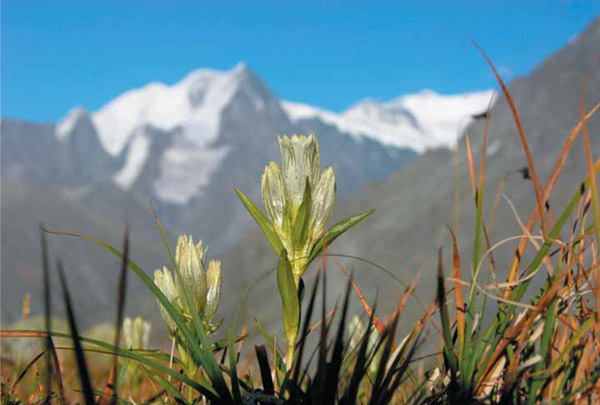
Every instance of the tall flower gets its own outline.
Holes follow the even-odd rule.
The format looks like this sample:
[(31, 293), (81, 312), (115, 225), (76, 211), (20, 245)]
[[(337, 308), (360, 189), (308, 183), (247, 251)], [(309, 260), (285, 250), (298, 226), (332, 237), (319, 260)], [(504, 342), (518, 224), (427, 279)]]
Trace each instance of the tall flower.
[(338, 237), (370, 215), (372, 210), (340, 221), (326, 232), (326, 225), (335, 204), (336, 188), (334, 172), (330, 167), (321, 172), (319, 147), (316, 137), (312, 135), (298, 135), (278, 137), (279, 146), (282, 158), (282, 167), (272, 160), (265, 168), (262, 176), (261, 187), (262, 201), (266, 215), (260, 209), (247, 195), (237, 188), (235, 189), (240, 199), (263, 232), (279, 257), (279, 264), (277, 268), (277, 282), (282, 301), (282, 321), (287, 342), (287, 354), (286, 364), (289, 370), (294, 361), (296, 339), (298, 335), (300, 316), (300, 303), (298, 299), (298, 293), (303, 275), (311, 261)]
[[(154, 282), (176, 309), (182, 313), (184, 319), (191, 319), (193, 313), (198, 313), (210, 333), (215, 327), (212, 322), (217, 311), (220, 297), (221, 279), (221, 267), (219, 261), (213, 260), (208, 263), (208, 268), (205, 272), (205, 251), (201, 240), (195, 245), (192, 236), (183, 235), (178, 238), (175, 255), (177, 265), (181, 278), (176, 276), (173, 278), (169, 269), (164, 267), (162, 271), (156, 270), (154, 274)], [(161, 315), (172, 335), (176, 333), (176, 326), (172, 318), (163, 306), (159, 303)], [(192, 308), (188, 307), (184, 298), (186, 290), (192, 300)]]
[[(126, 317), (123, 322), (122, 329), (122, 343), (125, 349), (130, 350), (145, 350), (149, 348), (149, 341), (151, 326), (150, 322), (146, 321), (141, 317), (132, 318)], [(136, 362), (131, 362), (127, 364), (127, 367), (126, 379), (135, 386), (139, 386), (145, 373), (141, 372), (141, 365)]]
[(335, 176), (332, 168), (326, 168), (321, 174), (319, 145), (315, 135), (298, 135), (278, 137), (282, 161), (282, 169), (273, 160), (264, 169), (261, 186), (263, 205), (273, 228), (287, 252), (292, 268), (295, 282), (297, 286), (308, 264), (308, 259), (315, 244), (322, 235), (335, 203)]

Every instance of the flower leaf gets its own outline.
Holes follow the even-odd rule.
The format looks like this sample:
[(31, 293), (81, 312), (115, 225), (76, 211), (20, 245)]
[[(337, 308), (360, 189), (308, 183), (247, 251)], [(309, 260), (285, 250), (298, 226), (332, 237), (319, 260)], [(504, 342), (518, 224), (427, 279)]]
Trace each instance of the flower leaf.
[(236, 186), (235, 191), (238, 196), (252, 217), (259, 226), (267, 238), (277, 254), (279, 255), (283, 248), (283, 246), (280, 239), (273, 228), (270, 222), (262, 211), (258, 208), (254, 202), (239, 189)]
[(277, 280), (282, 302), (283, 315), (282, 313), (284, 330), (289, 346), (291, 342), (295, 342), (297, 336), (300, 313), (297, 291), (290, 262), (287, 255), (287, 252), (284, 248), (281, 252), (277, 272)]
[(320, 254), (323, 249), (324, 245), (328, 245), (332, 243), (335, 239), (359, 223), (375, 211), (372, 209), (360, 214), (356, 215), (345, 219), (339, 222), (330, 228), (324, 236), (320, 238), (313, 248), (309, 257), (308, 263), (310, 263)]
[(294, 246), (303, 246), (308, 236), (309, 232), (309, 215), (311, 208), (311, 187), (309, 181), (307, 177), (303, 199), (298, 212), (293, 228), (293, 240)]

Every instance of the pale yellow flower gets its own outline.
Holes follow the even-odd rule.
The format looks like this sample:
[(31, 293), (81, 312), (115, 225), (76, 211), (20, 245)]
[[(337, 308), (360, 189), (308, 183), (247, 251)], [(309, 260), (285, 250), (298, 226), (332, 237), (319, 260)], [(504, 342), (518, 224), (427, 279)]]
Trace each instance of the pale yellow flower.
[(122, 328), (123, 334), (123, 346), (127, 349), (147, 349), (149, 346), (149, 339), (151, 327), (151, 323), (146, 321), (141, 317), (136, 317), (134, 320), (128, 317), (124, 319)]
[[(282, 159), (282, 168), (272, 161), (264, 169), (261, 188), (263, 204), (268, 217), (288, 254), (293, 270), (295, 280), (297, 285), (308, 263), (308, 257), (317, 240), (322, 236), (335, 203), (335, 176), (332, 168), (327, 168), (321, 174), (319, 145), (315, 135), (307, 136), (303, 135), (284, 136), (278, 138)], [(299, 215), (303, 204), (307, 206), (306, 216), (299, 219)]]
[[(162, 271), (156, 270), (154, 274), (154, 282), (167, 298), (182, 314), (184, 319), (191, 319), (193, 312), (198, 313), (210, 333), (214, 329), (212, 323), (217, 311), (220, 297), (221, 279), (221, 267), (219, 261), (213, 260), (209, 262), (207, 271), (205, 271), (205, 251), (201, 240), (195, 245), (192, 236), (183, 235), (178, 238), (176, 247), (175, 258), (181, 277), (172, 277), (171, 272), (165, 266)], [(171, 317), (163, 306), (159, 304), (162, 316), (171, 333), (175, 332), (176, 326)], [(189, 293), (192, 303), (192, 309), (186, 305), (184, 290)]]

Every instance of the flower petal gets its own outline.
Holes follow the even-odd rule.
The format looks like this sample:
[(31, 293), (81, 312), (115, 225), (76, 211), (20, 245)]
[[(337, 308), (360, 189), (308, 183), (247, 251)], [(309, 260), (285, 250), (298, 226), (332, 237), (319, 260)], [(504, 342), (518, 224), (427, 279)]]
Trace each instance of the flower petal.
[(336, 191), (335, 175), (332, 168), (328, 167), (323, 173), (320, 178), (316, 188), (313, 194), (310, 214), (309, 215), (309, 222), (311, 231), (312, 241), (317, 240), (321, 235), (332, 212), (335, 203)]
[(300, 206), (303, 194), (306, 174), (304, 168), (304, 145), (307, 138), (303, 135), (293, 135), (290, 139), (286, 136), (278, 138), (279, 142), (282, 159), (282, 174), (287, 201), (292, 204), (292, 212), (295, 213)]
[[(155, 284), (167, 298), (171, 304), (178, 306), (178, 296), (173, 279), (169, 270), (165, 266), (162, 272), (159, 270), (155, 270), (154, 275), (154, 282)], [(159, 301), (159, 308), (161, 316), (172, 334), (177, 328), (170, 315), (161, 303)]]
[(276, 163), (272, 161), (265, 167), (262, 178), (261, 191), (263, 202), (263, 206), (269, 218), (274, 225), (276, 225), (276, 230), (282, 226), (285, 204), (285, 194), (283, 182), (280, 169)]
[(317, 139), (314, 134), (310, 134), (303, 146), (303, 167), (305, 171), (305, 177), (308, 177), (312, 191), (316, 188), (319, 179), (320, 173), (320, 152), (318, 143)]
[(221, 265), (220, 261), (212, 260), (209, 263), (206, 275), (207, 292), (206, 295), (206, 304), (204, 310), (204, 322), (210, 323), (216, 314), (220, 299), (221, 283)]
[(183, 288), (186, 288), (192, 296), (196, 308), (189, 309), (198, 311), (204, 306), (205, 300), (205, 295), (206, 287), (203, 268), (204, 250), (202, 241), (195, 245), (192, 236), (183, 235), (178, 238), (176, 250), (176, 259), (181, 276), (181, 280), (176, 279), (176, 284), (179, 291), (179, 295), (183, 296)]

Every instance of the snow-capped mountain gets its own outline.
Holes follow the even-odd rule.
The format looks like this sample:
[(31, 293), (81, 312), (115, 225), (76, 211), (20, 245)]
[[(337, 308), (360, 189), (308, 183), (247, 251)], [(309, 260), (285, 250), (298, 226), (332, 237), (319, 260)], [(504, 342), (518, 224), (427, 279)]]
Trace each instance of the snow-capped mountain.
[[(255, 201), (260, 202), (260, 179), (264, 166), (271, 160), (279, 160), (278, 134), (316, 133), (319, 138), (323, 165), (334, 167), (340, 199), (351, 197), (375, 181), (381, 181), (415, 157), (419, 151), (441, 144), (427, 141), (426, 130), (428, 124), (421, 112), (406, 107), (405, 114), (395, 110), (390, 103), (373, 103), (380, 109), (377, 114), (369, 112), (364, 102), (341, 114), (282, 101), (243, 63), (227, 71), (200, 70), (192, 72), (175, 84), (154, 83), (121, 94), (97, 111), (90, 112), (81, 107), (74, 108), (56, 124), (39, 124), (2, 118), (1, 153), (3, 188), (11, 198), (10, 206), (2, 202), (4, 222), (10, 224), (11, 218), (21, 218), (9, 229), (27, 229), (2, 236), (3, 248), (14, 253), (2, 256), (2, 268), (8, 271), (37, 266), (38, 256), (20, 248), (29, 242), (31, 249), (38, 249), (37, 225), (42, 221), (55, 227), (76, 232), (100, 228), (107, 234), (118, 236), (125, 216), (131, 225), (132, 240), (138, 239), (138, 249), (148, 249), (153, 231), (148, 229), (152, 223), (148, 201), (153, 200), (164, 224), (172, 235), (185, 232), (205, 240), (213, 253), (222, 252), (236, 243), (255, 226), (232, 190), (238, 186)], [(81, 271), (81, 283), (96, 288), (101, 265), (84, 254), (69, 253)], [(32, 286), (6, 291), (7, 302), (21, 302), (20, 292), (30, 290)], [(34, 203), (38, 212), (35, 217), (19, 211)], [(66, 223), (64, 219), (73, 217), (75, 211), (82, 222)], [(102, 304), (90, 298), (90, 309)], [(52, 195), (52, 205), (39, 196)], [(423, 131), (410, 132), (411, 125)]]
[(205, 69), (194, 71), (177, 83), (171, 86), (161, 83), (151, 83), (139, 89), (128, 91), (113, 100), (92, 115), (104, 148), (113, 155), (119, 155), (136, 129), (147, 125), (167, 132), (180, 127), (188, 138), (199, 146), (206, 145), (215, 140), (219, 133), (221, 114), (243, 82), (243, 78), (248, 72), (247, 66), (242, 63), (225, 72)]
[[(258, 116), (265, 112), (269, 103), (274, 120), (282, 122), (292, 132), (298, 129), (314, 132), (316, 127), (350, 136), (353, 143), (368, 140), (383, 144), (390, 150), (409, 149), (419, 153), (431, 148), (451, 146), (472, 115), (485, 109), (491, 98), (491, 91), (445, 96), (428, 91), (401, 97), (388, 102), (365, 100), (340, 114), (303, 104), (277, 100), (244, 63), (240, 63), (229, 71), (203, 69), (192, 72), (175, 84), (154, 83), (125, 92), (89, 116), (102, 146), (109, 155), (123, 160), (123, 165), (111, 178), (124, 191), (133, 187), (142, 175), (152, 147), (152, 137), (149, 132), (161, 131), (173, 139), (154, 158), (159, 160), (151, 183), (146, 180), (146, 195), (164, 202), (184, 205), (201, 194), (231, 148), (222, 138), (225, 110), (241, 99), (254, 110), (252, 115)], [(63, 140), (71, 133), (75, 123), (88, 115), (84, 108), (75, 108), (56, 127), (56, 137)]]
[(492, 101), (493, 91), (489, 90), (455, 95), (442, 95), (430, 90), (424, 90), (418, 93), (403, 96), (387, 102), (382, 102), (369, 99), (362, 101), (340, 114), (308, 105), (285, 101), (281, 103), (291, 119), (296, 122), (307, 119), (317, 118), (345, 132), (357, 137), (366, 136), (388, 145), (400, 148), (408, 148), (420, 153), (426, 150), (441, 147), (453, 147), (461, 131), (471, 122), (472, 116), (485, 111)]
[[(449, 96), (426, 91), (385, 102), (365, 100), (339, 114), (307, 105), (281, 100), (242, 62), (227, 71), (203, 69), (192, 72), (175, 84), (153, 83), (123, 93), (96, 111), (90, 113), (83, 107), (73, 108), (54, 128), (55, 139), (45, 139), (62, 151), (48, 154), (62, 156), (55, 163), (67, 178), (85, 173), (85, 178), (64, 180), (65, 185), (90, 184), (90, 180), (113, 183), (124, 191), (131, 191), (142, 197), (180, 206), (193, 205), (213, 184), (223, 184), (223, 171), (244, 170), (239, 168), (240, 158), (252, 152), (259, 170), (265, 160), (276, 158), (275, 135), (298, 132), (315, 132), (319, 135), (326, 157), (338, 164), (340, 173), (347, 173), (349, 193), (397, 169), (412, 152), (420, 153), (428, 149), (453, 145), (457, 136), (470, 120), (471, 116), (486, 109), (492, 95), (491, 91)], [(350, 155), (371, 163), (359, 169), (354, 168), (345, 150), (351, 149)], [(80, 167), (74, 173), (68, 165)]]
[[(461, 129), (467, 125), (471, 116), (484, 110), (490, 101), (491, 91), (445, 96), (427, 90), (416, 94), (401, 97), (388, 102), (369, 100), (362, 101), (341, 114), (287, 101), (278, 101), (252, 73), (245, 64), (241, 63), (228, 71), (202, 69), (192, 72), (175, 84), (154, 83), (123, 93), (92, 114), (91, 119), (103, 147), (108, 154), (122, 159), (125, 163), (112, 177), (114, 182), (124, 190), (131, 189), (142, 174), (151, 149), (149, 131), (161, 131), (165, 133), (177, 133), (176, 139), (159, 156), (158, 170), (148, 192), (150, 196), (165, 202), (184, 205), (200, 194), (231, 148), (219, 140), (222, 130), (224, 110), (235, 102), (234, 98), (244, 98), (259, 116), (270, 101), (272, 109), (281, 110), (289, 121), (288, 127), (293, 131), (295, 126), (310, 129), (317, 124), (332, 126), (339, 132), (351, 136), (356, 143), (365, 138), (399, 149), (410, 149), (419, 153), (431, 148), (452, 146)], [(55, 127), (58, 139), (65, 139), (72, 130), (75, 123), (88, 114), (83, 108), (75, 108)]]
[[(154, 200), (174, 227), (181, 228), (197, 224), (203, 230), (216, 233), (214, 245), (225, 246), (239, 237), (239, 231), (250, 224), (232, 192), (234, 186), (243, 188), (254, 198), (258, 198), (261, 170), (269, 160), (278, 159), (277, 135), (307, 132), (319, 134), (324, 164), (332, 165), (337, 172), (340, 197), (349, 196), (375, 180), (381, 179), (400, 167), (414, 155), (414, 151), (384, 144), (372, 137), (356, 135), (321, 119), (297, 120), (262, 80), (243, 63), (227, 71), (202, 69), (192, 72), (174, 84), (154, 83), (122, 93), (97, 111), (89, 112), (83, 107), (74, 108), (54, 126), (7, 120), (2, 121), (2, 170), (16, 179), (57, 187), (81, 198), (91, 194), (102, 200), (103, 194), (96, 195), (95, 190), (99, 187), (131, 194), (141, 201)], [(225, 227), (218, 220), (232, 224)], [(364, 162), (358, 168), (356, 161)]]

